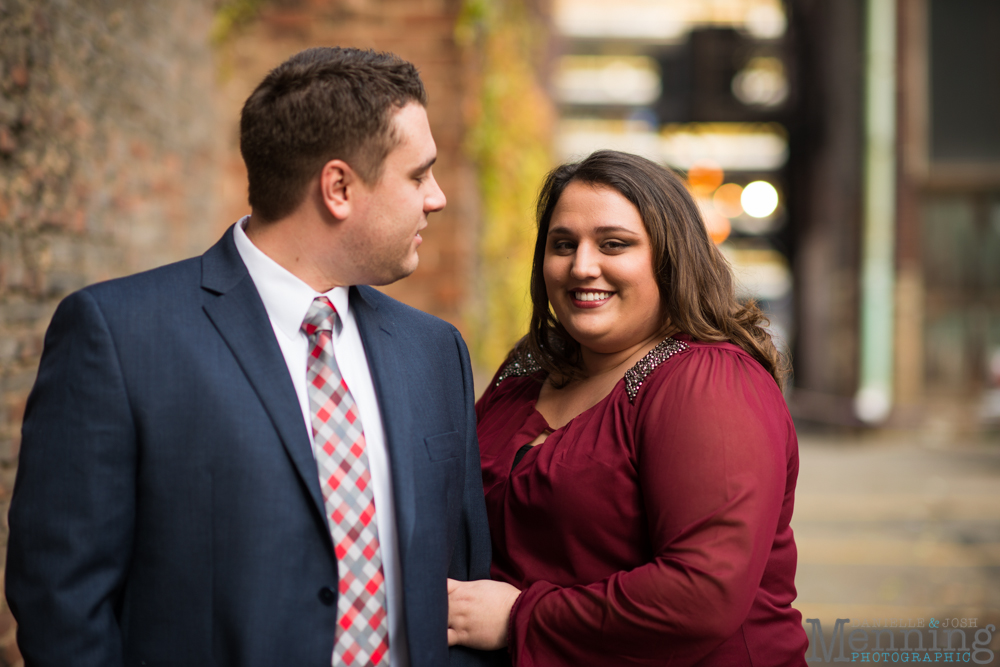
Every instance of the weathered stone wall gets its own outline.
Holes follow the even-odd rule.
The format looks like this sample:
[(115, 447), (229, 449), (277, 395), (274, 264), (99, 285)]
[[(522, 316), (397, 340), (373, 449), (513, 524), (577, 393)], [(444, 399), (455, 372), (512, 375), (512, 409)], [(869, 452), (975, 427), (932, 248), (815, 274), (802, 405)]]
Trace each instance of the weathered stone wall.
[[(213, 12), (207, 0), (0, 0), (0, 515), (5, 519), (0, 541), (0, 563), (5, 561), (6, 515), (16, 464), (24, 405), (35, 376), (43, 335), (55, 306), (62, 297), (83, 285), (141, 270), (202, 251), (214, 237), (216, 138), (211, 94), (214, 71), (207, 37)], [(4, 601), (0, 614), (0, 666), (19, 664), (12, 619)]]

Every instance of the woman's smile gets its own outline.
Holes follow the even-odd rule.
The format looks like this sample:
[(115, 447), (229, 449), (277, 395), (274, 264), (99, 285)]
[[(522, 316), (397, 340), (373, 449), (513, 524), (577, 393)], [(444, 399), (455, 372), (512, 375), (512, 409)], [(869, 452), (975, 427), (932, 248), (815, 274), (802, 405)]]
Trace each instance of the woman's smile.
[(597, 308), (607, 303), (614, 295), (614, 291), (579, 289), (577, 290), (570, 290), (571, 297), (573, 305), (578, 308)]

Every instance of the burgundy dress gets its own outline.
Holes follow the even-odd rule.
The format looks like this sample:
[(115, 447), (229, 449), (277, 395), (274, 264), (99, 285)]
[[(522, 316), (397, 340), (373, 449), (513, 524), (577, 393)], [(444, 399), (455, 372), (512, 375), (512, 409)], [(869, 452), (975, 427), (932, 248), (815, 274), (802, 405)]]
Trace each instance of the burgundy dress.
[(486, 500), (493, 545), (492, 577), (522, 589), (509, 620), (509, 649), (516, 667), (563, 665), (715, 665), (724, 667), (803, 665), (807, 641), (799, 613), (790, 606), (795, 596), (796, 550), (790, 525), (798, 463), (796, 435), (783, 398), (772, 377), (744, 351), (729, 343), (701, 343), (680, 335), (663, 341), (624, 376), (607, 397), (531, 448), (524, 448), (549, 427), (535, 407), (544, 375), (527, 357), (503, 366), (476, 406)]

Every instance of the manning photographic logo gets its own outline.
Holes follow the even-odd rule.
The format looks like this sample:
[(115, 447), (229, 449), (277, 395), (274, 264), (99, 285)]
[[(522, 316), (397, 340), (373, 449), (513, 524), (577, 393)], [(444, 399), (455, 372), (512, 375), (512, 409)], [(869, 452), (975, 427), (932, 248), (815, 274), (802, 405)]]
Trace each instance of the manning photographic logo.
[(810, 647), (806, 658), (808, 662), (823, 663), (859, 662), (864, 663), (959, 663), (987, 665), (994, 663), (995, 653), (990, 647), (996, 627), (991, 623), (979, 628), (979, 618), (920, 618), (914, 619), (888, 618), (866, 619), (853, 623), (847, 618), (835, 620), (831, 637), (828, 643), (820, 619), (805, 619), (810, 626)]

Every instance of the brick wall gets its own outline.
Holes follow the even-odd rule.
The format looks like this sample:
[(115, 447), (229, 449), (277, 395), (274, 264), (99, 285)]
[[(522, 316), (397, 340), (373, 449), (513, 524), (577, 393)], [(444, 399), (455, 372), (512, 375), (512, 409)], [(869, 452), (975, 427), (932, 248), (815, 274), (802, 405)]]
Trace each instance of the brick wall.
[[(213, 74), (207, 36), (212, 15), (208, 3), (198, 0), (3, 0), (0, 4), (0, 514), (5, 520), (18, 455), (20, 422), (27, 395), (34, 380), (45, 328), (58, 301), (66, 294), (89, 283), (141, 270), (202, 251), (210, 241), (216, 200), (213, 184), (222, 143), (216, 140), (213, 109), (202, 102), (211, 98)], [(0, 666), (19, 664), (12, 619), (4, 601), (0, 611)], [(6, 520), (0, 538), (0, 563), (5, 562)]]

